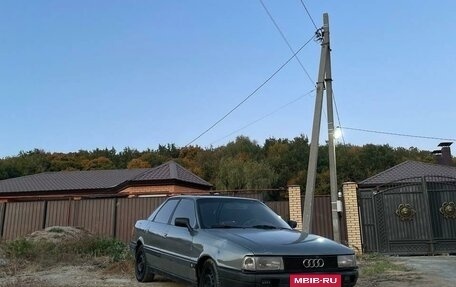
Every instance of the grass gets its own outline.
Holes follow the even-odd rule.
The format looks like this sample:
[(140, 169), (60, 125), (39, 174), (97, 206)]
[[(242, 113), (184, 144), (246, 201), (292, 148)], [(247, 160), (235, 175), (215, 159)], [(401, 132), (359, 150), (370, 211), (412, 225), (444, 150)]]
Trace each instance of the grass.
[(376, 277), (380, 275), (384, 275), (386, 273), (396, 271), (408, 271), (404, 266), (393, 263), (387, 256), (375, 253), (370, 254), (364, 254), (358, 257), (360, 264), (360, 276), (367, 277)]
[(51, 227), (53, 228), (49, 229), (49, 232), (56, 233), (62, 233), (66, 232), (61, 228), (57, 227)]
[(7, 266), (3, 266), (1, 271), (12, 275), (21, 271), (21, 266), (26, 266), (30, 269), (42, 270), (56, 266), (78, 264), (92, 264), (113, 274), (118, 273), (127, 273), (131, 272), (133, 264), (132, 257), (127, 247), (123, 242), (114, 239), (91, 237), (82, 239), (55, 243), (48, 241), (33, 241), (22, 238), (11, 241), (1, 242), (0, 247), (5, 258), (8, 262)]

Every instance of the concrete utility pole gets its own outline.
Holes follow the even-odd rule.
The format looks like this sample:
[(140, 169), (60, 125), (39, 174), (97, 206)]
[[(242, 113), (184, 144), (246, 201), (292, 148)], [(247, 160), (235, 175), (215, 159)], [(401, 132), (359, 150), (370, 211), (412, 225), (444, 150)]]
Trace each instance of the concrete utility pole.
[(309, 160), (307, 174), (306, 190), (303, 214), (303, 232), (309, 233), (311, 228), (311, 223), (313, 212), (313, 204), (315, 187), (320, 130), (322, 107), (323, 103), (324, 91), (326, 89), (327, 114), (328, 118), (328, 140), (329, 154), (330, 176), (330, 183), (333, 229), (333, 240), (340, 242), (339, 218), (337, 204), (338, 197), (337, 186), (336, 159), (335, 153), (334, 138), (333, 100), (331, 72), (329, 20), (328, 13), (323, 13), (323, 28), (320, 30), (322, 39), (321, 48), (321, 52), (315, 104)]

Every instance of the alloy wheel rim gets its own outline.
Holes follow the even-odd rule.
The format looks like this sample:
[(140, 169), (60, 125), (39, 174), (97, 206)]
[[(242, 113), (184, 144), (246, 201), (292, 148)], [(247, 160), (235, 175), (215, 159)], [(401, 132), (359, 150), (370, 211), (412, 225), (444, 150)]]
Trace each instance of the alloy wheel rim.
[(142, 276), (143, 272), (144, 272), (144, 268), (145, 264), (144, 254), (141, 253), (138, 257), (137, 260), (137, 269), (138, 275)]
[(210, 287), (215, 286), (214, 282), (214, 278), (213, 274), (210, 270), (206, 270), (205, 274), (203, 278), (204, 278), (204, 287)]

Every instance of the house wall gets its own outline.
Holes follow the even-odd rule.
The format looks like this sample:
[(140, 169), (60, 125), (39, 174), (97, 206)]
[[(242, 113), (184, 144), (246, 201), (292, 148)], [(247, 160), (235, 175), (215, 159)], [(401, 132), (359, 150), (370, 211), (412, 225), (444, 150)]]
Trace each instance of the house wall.
[(137, 195), (152, 194), (180, 194), (203, 193), (207, 193), (207, 190), (186, 187), (175, 185), (164, 185), (162, 186), (140, 186), (128, 187), (120, 191), (119, 194)]

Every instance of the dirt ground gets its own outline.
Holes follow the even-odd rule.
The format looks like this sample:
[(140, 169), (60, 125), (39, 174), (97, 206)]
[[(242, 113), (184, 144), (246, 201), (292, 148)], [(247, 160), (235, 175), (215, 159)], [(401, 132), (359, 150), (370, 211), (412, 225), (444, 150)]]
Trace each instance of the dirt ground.
[(107, 274), (101, 270), (98, 270), (92, 266), (66, 266), (64, 267), (53, 268), (49, 270), (31, 273), (27, 272), (21, 273), (14, 276), (0, 277), (0, 286), (11, 287), (17, 287), (21, 286), (34, 287), (89, 287), (97, 286), (102, 287), (114, 286), (123, 287), (144, 287), (150, 285), (150, 286), (165, 287), (182, 287), (187, 286), (182, 284), (174, 282), (162, 277), (157, 277), (153, 283), (147, 284), (137, 282), (132, 276), (124, 274), (115, 275), (111, 274)]
[[(398, 267), (396, 269), (387, 271), (382, 274), (378, 274), (371, 276), (362, 276), (359, 278), (357, 286), (368, 287), (452, 287), (456, 286), (456, 256), (416, 256), (412, 257), (390, 257), (389, 260)], [(362, 269), (363, 265), (359, 267)]]
[[(92, 265), (86, 266), (67, 266), (54, 268), (49, 270), (34, 272), (19, 272), (14, 276), (4, 276), (0, 275), (0, 286), (14, 287), (19, 286), (26, 286), (30, 287), (41, 286), (47, 286), (51, 287), (58, 286), (72, 287), (79, 286), (83, 287), (96, 286), (104, 287), (111, 286), (127, 287), (128, 286), (180, 287), (189, 286), (184, 284), (171, 281), (159, 276), (155, 282), (148, 284), (137, 283), (132, 274), (116, 274), (111, 271), (107, 271)], [(366, 277), (361, 276), (356, 286), (366, 287), (454, 287), (456, 278), (456, 257), (452, 256), (445, 257), (395, 257), (391, 258), (392, 262), (398, 266), (398, 270), (391, 270), (384, 273)], [(359, 266), (362, 270), (363, 265)]]

